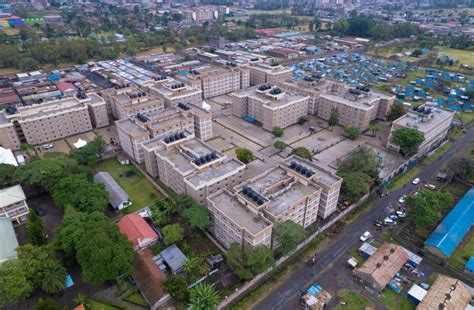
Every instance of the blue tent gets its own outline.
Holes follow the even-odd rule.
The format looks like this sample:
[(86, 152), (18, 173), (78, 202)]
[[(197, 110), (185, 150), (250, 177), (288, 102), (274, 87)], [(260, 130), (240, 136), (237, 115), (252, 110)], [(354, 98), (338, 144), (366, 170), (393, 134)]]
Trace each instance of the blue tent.
[(468, 232), (474, 223), (474, 187), (472, 187), (441, 222), (425, 242), (425, 246), (432, 248), (449, 258), (456, 248), (457, 246)]
[(466, 262), (465, 269), (469, 271), (474, 272), (474, 256), (471, 256), (467, 263)]

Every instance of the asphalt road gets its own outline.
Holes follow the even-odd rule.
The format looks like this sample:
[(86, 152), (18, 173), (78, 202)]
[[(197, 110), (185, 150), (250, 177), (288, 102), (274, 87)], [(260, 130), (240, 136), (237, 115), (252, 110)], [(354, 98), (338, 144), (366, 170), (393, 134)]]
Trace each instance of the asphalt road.
[[(305, 285), (313, 279), (318, 274), (332, 267), (334, 263), (344, 255), (346, 255), (350, 250), (358, 241), (359, 236), (372, 227), (374, 220), (385, 217), (390, 209), (397, 205), (398, 200), (401, 195), (410, 193), (420, 186), (409, 183), (401, 189), (392, 191), (388, 195), (377, 200), (370, 212), (345, 226), (344, 230), (324, 248), (321, 252), (317, 254), (317, 261), (315, 266), (305, 265), (294, 271), (292, 275), (271, 292), (267, 297), (257, 304), (252, 308), (257, 310), (280, 309), (297, 309), (298, 301), (298, 292), (303, 289), (306, 289)], [(466, 134), (452, 145), (439, 159), (428, 165), (416, 176), (422, 180), (427, 180), (436, 174), (464, 144), (474, 138), (474, 126), (468, 130)]]

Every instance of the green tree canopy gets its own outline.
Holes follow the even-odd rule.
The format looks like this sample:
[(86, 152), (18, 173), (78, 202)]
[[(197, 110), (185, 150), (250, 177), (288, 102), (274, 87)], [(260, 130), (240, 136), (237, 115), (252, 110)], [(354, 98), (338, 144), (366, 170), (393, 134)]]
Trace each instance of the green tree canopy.
[(341, 193), (343, 200), (356, 201), (361, 197), (370, 191), (372, 184), (372, 178), (368, 175), (362, 172), (346, 172), (339, 175), (343, 178), (343, 182), (341, 188)]
[(408, 208), (408, 214), (411, 221), (417, 226), (423, 228), (432, 228), (441, 218), (443, 212), (454, 204), (454, 198), (447, 192), (436, 192), (431, 190), (423, 189), (415, 196), (413, 195), (407, 196), (406, 201)]
[(164, 236), (164, 241), (166, 245), (170, 245), (174, 243), (178, 242), (182, 240), (184, 236), (183, 235), (184, 232), (182, 227), (178, 224), (171, 224), (173, 225), (168, 225), (164, 227), (163, 227), (162, 231)]
[(273, 145), (276, 149), (282, 150), (286, 148), (287, 146), (287, 144), (285, 142), (277, 140), (277, 141), (274, 142)]
[(34, 287), (32, 283), (28, 279), (28, 274), (22, 266), (20, 260), (10, 260), (0, 264), (0, 306), (2, 307), (10, 304), (14, 304), (23, 299), (30, 296), (33, 291)]
[(83, 174), (71, 174), (62, 178), (54, 187), (52, 193), (52, 197), (56, 205), (65, 208), (69, 206), (79, 211), (84, 212), (102, 211), (107, 207), (109, 198), (104, 185), (94, 183)]
[(244, 148), (237, 148), (235, 151), (238, 161), (239, 159), (242, 163), (246, 164), (254, 160), (255, 158), (254, 154), (248, 149)]
[(460, 157), (462, 158), (456, 158), (452, 159), (448, 165), (449, 170), (452, 174), (461, 178), (465, 180), (470, 181), (474, 180), (474, 160), (472, 160), (468, 158)]
[(243, 247), (236, 243), (235, 243), (230, 246), (227, 253), (228, 264), (232, 271), (238, 275), (241, 279), (247, 280), (251, 279), (255, 275), (264, 271), (272, 265), (274, 261), (273, 255), (271, 249), (265, 246), (252, 247), (250, 246)]
[(282, 137), (284, 134), (284, 129), (280, 127), (276, 126), (274, 128), (273, 126), (272, 133), (277, 137)]
[(17, 167), (12, 165), (6, 164), (0, 164), (0, 187), (2, 188), (14, 183), (15, 181), (15, 174)]
[(362, 172), (370, 176), (371, 178), (376, 179), (379, 174), (379, 164), (377, 160), (376, 154), (374, 150), (367, 146), (362, 146), (350, 154), (339, 166), (338, 173)]
[(45, 292), (50, 294), (57, 293), (63, 290), (67, 274), (66, 269), (56, 261), (52, 261), (42, 267), (41, 274), (41, 289)]
[(40, 217), (31, 209), (30, 208), (29, 216), (29, 220), (27, 224), (27, 233), (29, 240), (32, 244), (36, 246), (40, 246), (45, 244), (47, 243), (46, 232), (42, 221)]
[(84, 227), (84, 232), (77, 243), (76, 249), (77, 257), (77, 261), (81, 267), (83, 280), (88, 283), (99, 285), (106, 281), (113, 280), (122, 275), (127, 276), (131, 274), (134, 255), (131, 242), (120, 232), (118, 226), (107, 220), (103, 220), (98, 222), (87, 222)]
[(301, 116), (298, 120), (298, 124), (302, 125), (308, 122), (311, 119), (308, 116), (304, 115), (305, 116)]
[(97, 155), (99, 154), (99, 149), (95, 141), (94, 141), (87, 143), (87, 145), (81, 148), (72, 150), (69, 155), (72, 159), (73, 159), (79, 164), (90, 166), (97, 164), (97, 159), (98, 159)]
[(217, 304), (219, 303), (220, 299), (219, 295), (212, 285), (207, 284), (203, 282), (200, 282), (190, 290), (190, 298), (189, 305), (188, 309), (193, 310), (212, 310), (216, 309)]
[(284, 255), (288, 254), (295, 249), (300, 242), (305, 238), (306, 232), (302, 226), (290, 220), (288, 220), (279, 224), (274, 228), (273, 233), (280, 246), (279, 248)]
[(403, 127), (405, 128), (400, 128), (392, 132), (392, 136), (394, 143), (400, 146), (400, 151), (403, 155), (408, 156), (414, 155), (417, 151), (420, 144), (421, 145), (425, 139), (424, 134), (417, 130), (413, 128), (409, 128)]
[(330, 127), (334, 127), (338, 125), (339, 121), (339, 112), (337, 107), (331, 109), (330, 118), (329, 116), (328, 124)]
[(47, 298), (47, 299), (40, 298), (37, 303), (35, 307), (35, 310), (62, 310), (61, 306), (52, 299)]
[(312, 155), (310, 151), (307, 148), (303, 147), (297, 147), (293, 149), (291, 153), (293, 155), (295, 155), (304, 159), (310, 160), (311, 162), (312, 158)]
[(390, 109), (386, 117), (387, 117), (387, 120), (392, 121), (396, 120), (397, 119), (404, 115), (406, 113), (404, 108), (403, 103), (399, 102), (395, 102), (390, 108)]
[(207, 208), (201, 205), (197, 204), (193, 204), (192, 206), (188, 208), (183, 211), (183, 216), (189, 223), (191, 227), (191, 228), (195, 229), (206, 230), (209, 226), (210, 224), (209, 213)]
[(344, 131), (347, 137), (352, 140), (356, 140), (361, 134), (361, 133), (359, 129), (349, 125), (344, 127)]
[(177, 275), (173, 275), (169, 277), (163, 282), (163, 287), (166, 292), (170, 294), (173, 299), (178, 300), (186, 300), (188, 297), (188, 292), (187, 287), (188, 285), (186, 281), (182, 276)]

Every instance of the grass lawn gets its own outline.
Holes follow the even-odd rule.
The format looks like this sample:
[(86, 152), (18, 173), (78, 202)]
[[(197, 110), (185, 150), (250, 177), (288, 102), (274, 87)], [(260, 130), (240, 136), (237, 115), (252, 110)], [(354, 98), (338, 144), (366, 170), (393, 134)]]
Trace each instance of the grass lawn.
[(419, 166), (415, 166), (403, 174), (398, 176), (391, 181), (390, 182), (387, 188), (390, 189), (397, 189), (402, 188), (405, 184), (409, 182), (421, 171), (421, 167)]
[(473, 51), (463, 50), (453, 49), (451, 48), (439, 47), (439, 54), (440, 56), (445, 55), (455, 58), (459, 60), (460, 64), (466, 64), (471, 67), (474, 67), (474, 53)]
[[(121, 166), (116, 158), (110, 158), (98, 163), (94, 168), (94, 172), (104, 171), (108, 172), (117, 182), (130, 197), (133, 203), (131, 207), (127, 209), (127, 212), (134, 212), (153, 203), (158, 198), (162, 196), (137, 168), (133, 164)], [(134, 176), (128, 177), (123, 176), (123, 174), (128, 171), (136, 172)]]
[(407, 298), (405, 293), (401, 292), (403, 293), (398, 294), (389, 289), (385, 289), (384, 292), (385, 297), (379, 297), (379, 301), (383, 303), (387, 308), (389, 310), (396, 310), (400, 309), (407, 310), (414, 310), (417, 306)]
[(148, 305), (140, 293), (136, 292), (126, 297), (122, 298), (123, 300), (131, 302), (139, 305), (148, 308)]
[(121, 308), (106, 304), (96, 300), (90, 299), (89, 298), (90, 310), (116, 310), (121, 309)]
[(443, 154), (452, 146), (454, 142), (450, 140), (448, 141), (440, 147), (434, 152), (426, 158), (423, 162), (428, 164), (433, 162), (436, 160)]
[(359, 310), (368, 308), (375, 309), (373, 302), (368, 299), (357, 292), (351, 291), (344, 289), (342, 289), (337, 292), (337, 296), (340, 298), (340, 302), (344, 302), (347, 304), (344, 306), (340, 304), (333, 309), (340, 310)]
[(1, 68), (0, 71), (0, 75), (12, 75), (16, 74), (20, 72), (20, 70), (15, 68)]
[(468, 260), (471, 256), (474, 256), (474, 233), (472, 232), (466, 236), (461, 244), (457, 247), (455, 251), (452, 255), (448, 260), (449, 264), (454, 267), (457, 268), (464, 269), (465, 266)]
[(464, 125), (466, 125), (474, 122), (474, 113), (470, 112), (460, 112), (462, 113), (458, 113), (457, 116), (458, 117), (460, 118)]

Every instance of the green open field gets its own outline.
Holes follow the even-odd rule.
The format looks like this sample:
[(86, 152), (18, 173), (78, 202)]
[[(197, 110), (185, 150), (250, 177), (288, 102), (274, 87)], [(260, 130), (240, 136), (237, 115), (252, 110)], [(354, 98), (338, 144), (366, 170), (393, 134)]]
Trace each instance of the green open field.
[[(152, 204), (156, 199), (162, 196), (137, 168), (133, 164), (121, 166), (116, 158), (110, 158), (98, 163), (94, 168), (94, 172), (105, 171), (111, 174), (111, 175), (130, 197), (132, 201), (132, 207), (127, 208), (127, 212), (133, 212)], [(131, 171), (135, 172), (135, 175), (130, 177), (124, 177), (124, 172)]]
[(345, 302), (347, 305), (340, 305), (342, 304), (337, 305), (334, 309), (339, 310), (344, 310), (342, 309), (351, 310), (358, 310), (370, 308), (371, 309), (375, 309), (373, 302), (368, 299), (357, 292), (351, 291), (344, 289), (342, 289), (337, 292), (337, 296), (340, 298), (340, 302)]
[(400, 309), (407, 310), (414, 310), (417, 306), (406, 297), (406, 294), (402, 293), (398, 294), (389, 289), (385, 289), (384, 292), (385, 297), (379, 297), (378, 300), (384, 304), (388, 310), (396, 310)]
[(90, 305), (90, 310), (117, 310), (121, 309), (121, 308), (106, 304), (96, 300), (90, 299), (88, 301)]
[(460, 64), (465, 64), (471, 67), (471, 68), (474, 67), (474, 51), (462, 50), (450, 48), (440, 47), (438, 48), (439, 52), (439, 56), (445, 55), (456, 59), (459, 60)]

